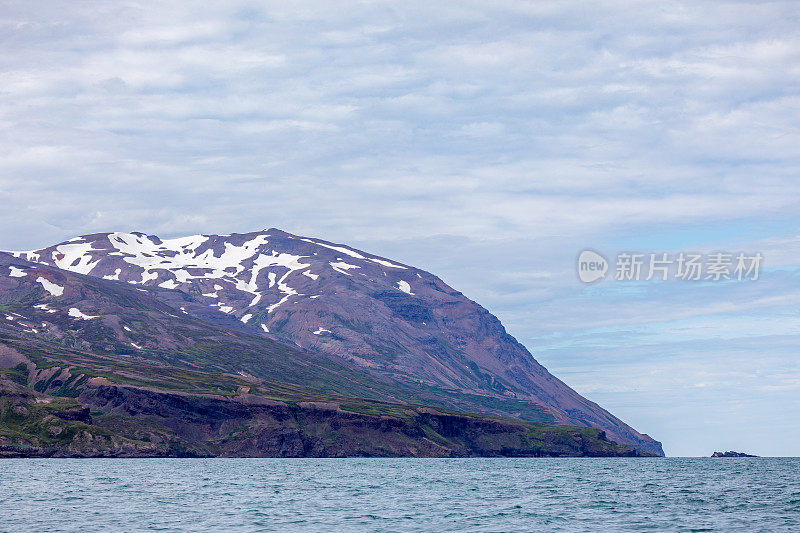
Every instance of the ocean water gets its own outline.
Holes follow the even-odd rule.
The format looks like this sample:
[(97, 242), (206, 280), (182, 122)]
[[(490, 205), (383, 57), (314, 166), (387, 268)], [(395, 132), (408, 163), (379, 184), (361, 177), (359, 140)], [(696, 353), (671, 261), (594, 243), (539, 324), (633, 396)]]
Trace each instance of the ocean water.
[(568, 459), (40, 459), (0, 459), (0, 531), (38, 531), (436, 531), (800, 531), (800, 458), (713, 459), (707, 458), (609, 459), (572, 458)]

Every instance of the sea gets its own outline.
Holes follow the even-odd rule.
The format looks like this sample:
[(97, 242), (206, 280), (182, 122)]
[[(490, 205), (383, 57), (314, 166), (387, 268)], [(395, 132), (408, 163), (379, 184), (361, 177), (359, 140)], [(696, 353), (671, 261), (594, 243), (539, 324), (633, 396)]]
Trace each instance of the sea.
[(800, 458), (478, 458), (468, 459), (0, 459), (0, 531), (14, 532), (35, 531), (105, 532), (110, 531), (226, 531), (413, 532), (622, 531), (751, 532), (800, 531)]

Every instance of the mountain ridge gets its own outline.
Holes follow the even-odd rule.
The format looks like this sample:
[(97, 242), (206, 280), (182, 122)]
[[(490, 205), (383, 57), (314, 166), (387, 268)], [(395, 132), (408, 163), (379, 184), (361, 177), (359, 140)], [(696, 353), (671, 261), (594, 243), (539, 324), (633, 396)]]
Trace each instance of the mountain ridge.
[(637, 432), (594, 403), (582, 397), (544, 369), (525, 348), (507, 333), (497, 318), (431, 273), (341, 244), (292, 234), (273, 228), (265, 231), (241, 234), (192, 236), (165, 240), (142, 233), (102, 233), (82, 236), (36, 251), (11, 253), (17, 258), (92, 277), (118, 282), (149, 292), (182, 313), (228, 329), (296, 345), (305, 351), (339, 359), (354, 369), (367, 372), (384, 383), (416, 391), (421, 401), (443, 401), (447, 407), (554, 423), (597, 427), (606, 431), (611, 439), (657, 455), (664, 454), (656, 440)]

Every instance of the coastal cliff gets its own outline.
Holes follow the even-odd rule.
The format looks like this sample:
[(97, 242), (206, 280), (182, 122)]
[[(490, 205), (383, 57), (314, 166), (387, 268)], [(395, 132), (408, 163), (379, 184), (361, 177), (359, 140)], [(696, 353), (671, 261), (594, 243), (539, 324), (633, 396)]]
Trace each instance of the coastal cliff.
[(88, 385), (75, 399), (50, 397), (5, 380), (0, 382), (0, 457), (502, 457), (639, 456), (633, 446), (611, 443), (603, 431), (592, 428), (550, 425), (445, 412), (427, 407), (413, 407), (372, 402), (298, 402), (270, 400), (260, 396), (244, 394), (229, 398), (212, 395), (194, 395), (107, 384)]

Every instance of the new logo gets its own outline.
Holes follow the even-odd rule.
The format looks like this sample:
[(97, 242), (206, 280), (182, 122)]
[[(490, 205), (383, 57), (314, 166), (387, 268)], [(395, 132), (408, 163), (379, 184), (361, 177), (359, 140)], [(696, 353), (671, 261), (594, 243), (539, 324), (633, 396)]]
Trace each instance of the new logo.
[(606, 259), (599, 254), (591, 250), (584, 250), (579, 255), (577, 265), (579, 279), (585, 283), (591, 283), (603, 279), (608, 270), (609, 265)]

